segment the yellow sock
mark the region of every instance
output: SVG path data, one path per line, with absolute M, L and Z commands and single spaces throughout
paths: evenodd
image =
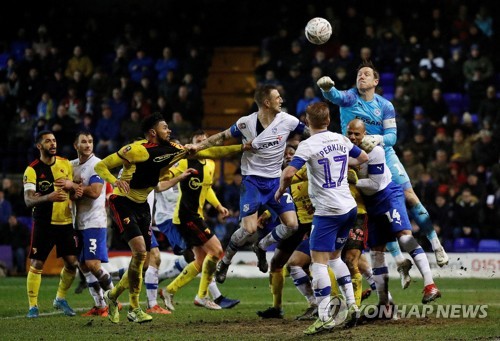
M 198 291 L 198 297 L 203 298 L 207 296 L 209 284 L 212 282 L 213 277 L 216 270 L 217 263 L 219 260 L 219 258 L 213 255 L 207 254 L 204 260 L 202 267 L 200 283 Z
M 187 284 L 197 276 L 200 272 L 194 261 L 186 266 L 183 270 L 166 288 L 168 293 L 174 294 L 182 287 Z
M 62 299 L 66 297 L 67 292 L 71 286 L 75 278 L 76 273 L 76 269 L 74 270 L 67 269 L 66 267 L 63 267 L 60 274 L 60 279 L 56 297 Z
M 111 299 L 116 300 L 123 292 L 129 288 L 129 286 L 128 269 L 127 271 L 125 271 L 122 277 L 115 287 L 110 291 L 109 296 Z
M 340 294 L 337 281 L 332 269 L 329 267 L 327 267 L 329 276 L 331 281 L 331 296 L 335 296 Z
M 288 272 L 288 268 L 286 265 L 282 270 L 283 276 L 284 278 L 289 277 L 290 277 L 289 270 Z
M 353 275 L 352 276 L 352 282 L 354 293 L 356 304 L 358 307 L 361 306 L 362 286 L 362 277 L 361 273 L 358 272 Z
M 37 269 L 32 266 L 31 265 L 27 276 L 27 291 L 29 303 L 29 307 L 37 306 L 39 290 L 41 283 L 42 276 L 41 278 L 42 270 Z
M 284 278 L 282 269 L 280 269 L 272 272 L 270 272 L 269 278 L 270 282 L 270 286 L 271 292 L 273 296 L 273 307 L 276 308 L 281 308 L 282 304 L 282 297 L 284 282 Z
M 146 252 L 134 252 L 129 266 L 128 272 L 129 290 L 129 294 L 130 310 L 134 309 L 139 308 L 139 295 L 141 291 L 142 285 L 142 274 L 143 266 L 145 262 L 147 254 Z

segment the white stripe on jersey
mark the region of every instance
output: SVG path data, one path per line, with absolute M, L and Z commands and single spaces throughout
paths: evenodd
M 349 151 L 353 148 L 353 144 L 345 137 L 339 134 L 328 131 L 317 133 L 305 140 L 301 141 L 294 156 L 306 161 L 309 183 L 309 195 L 315 209 L 314 215 L 321 216 L 341 215 L 346 213 L 356 207 L 356 203 L 351 194 L 347 180 L 348 161 L 349 157 Z
M 106 187 L 104 183 L 101 193 L 97 199 L 92 199 L 84 196 L 78 200 L 73 202 L 73 219 L 76 229 L 81 230 L 91 228 L 107 228 L 107 214 L 105 206 L 106 196 Z M 90 178 L 97 175 L 94 169 L 95 164 L 102 160 L 94 155 L 92 155 L 85 163 L 80 164 L 79 159 L 72 160 L 71 164 L 73 168 L 75 182 L 81 181 L 83 186 L 88 186 Z
M 368 154 L 370 160 L 360 165 L 360 169 L 358 173 L 358 179 L 357 188 L 365 195 L 370 196 L 386 188 L 391 181 L 392 175 L 390 170 L 386 163 L 384 148 L 377 146 Z M 378 164 L 378 167 L 383 167 L 383 174 L 368 174 L 368 166 L 373 166 L 377 167 Z
M 299 124 L 299 120 L 295 117 L 284 112 L 280 112 L 275 117 L 271 124 L 257 136 L 257 122 L 258 118 L 257 113 L 242 117 L 234 124 L 242 134 L 243 144 L 251 140 L 254 151 L 245 151 L 242 156 L 241 163 L 241 169 L 242 175 L 254 175 L 266 178 L 279 178 L 281 174 L 281 169 L 286 145 L 290 132 L 294 131 Z

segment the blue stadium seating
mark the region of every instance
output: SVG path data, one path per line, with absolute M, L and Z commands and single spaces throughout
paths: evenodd
M 447 104 L 451 113 L 458 114 L 462 114 L 464 108 L 463 107 L 463 95 L 460 93 L 443 93 L 442 95 L 444 100 Z
M 18 222 L 25 225 L 31 230 L 32 228 L 33 221 L 31 216 L 18 216 L 17 218 Z
M 12 269 L 13 265 L 13 263 L 12 250 L 11 245 L 0 245 L 0 262 L 4 262 L 8 270 Z
M 391 72 L 385 72 L 380 74 L 379 85 L 384 86 L 394 86 L 395 84 L 396 78 L 395 73 Z
M 477 252 L 500 252 L 500 240 L 492 239 L 483 239 L 481 240 L 480 240 L 478 245 Z
M 453 247 L 454 252 L 476 252 L 477 250 L 477 240 L 473 238 L 458 238 L 454 240 L 454 244 Z

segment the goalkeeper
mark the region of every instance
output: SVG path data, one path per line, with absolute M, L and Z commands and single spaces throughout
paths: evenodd
M 361 146 L 366 152 L 370 152 L 377 144 L 384 147 L 387 164 L 391 172 L 393 181 L 402 186 L 409 209 L 410 216 L 427 236 L 435 253 L 437 264 L 442 267 L 448 263 L 449 258 L 441 244 L 434 229 L 427 210 L 422 204 L 411 187 L 410 180 L 404 168 L 398 158 L 393 148 L 397 138 L 396 115 L 392 103 L 374 92 L 379 82 L 379 74 L 371 62 L 365 61 L 358 67 L 357 74 L 356 87 L 345 91 L 340 91 L 335 88 L 332 80 L 326 76 L 319 79 L 317 85 L 321 88 L 324 97 L 340 107 L 340 118 L 342 134 L 346 135 L 348 123 L 355 118 L 359 119 L 365 123 L 367 134 L 363 140 Z M 387 244 L 388 251 L 394 256 L 399 267 L 406 267 L 398 270 L 409 270 L 410 264 L 402 255 L 396 241 Z M 405 288 L 411 282 L 407 271 L 406 272 L 406 279 L 402 278 L 402 283 Z

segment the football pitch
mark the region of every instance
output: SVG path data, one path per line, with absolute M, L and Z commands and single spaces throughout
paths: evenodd
M 170 315 L 154 315 L 151 323 L 139 325 L 128 322 L 126 318 L 128 296 L 124 294 L 120 300 L 125 305 L 120 315 L 120 324 L 112 324 L 107 318 L 79 316 L 91 307 L 93 302 L 87 291 L 74 295 L 75 282 L 66 298 L 78 314 L 74 317 L 67 317 L 52 308 L 52 301 L 56 293 L 58 278 L 43 276 L 39 299 L 40 317 L 36 319 L 25 318 L 28 308 L 25 281 L 25 277 L 0 278 L 0 340 L 205 340 L 294 340 L 312 338 L 319 340 L 343 339 L 362 340 L 500 340 L 500 281 L 496 279 L 449 279 L 437 278 L 436 282 L 444 296 L 426 308 L 420 304 L 423 285 L 421 280 L 414 280 L 409 288 L 403 291 L 397 279 L 390 279 L 390 290 L 399 309 L 403 309 L 406 316 L 396 320 L 382 320 L 363 324 L 351 329 L 335 328 L 330 332 L 305 338 L 302 331 L 314 321 L 296 321 L 295 317 L 308 308 L 305 299 L 299 294 L 290 278 L 286 278 L 283 296 L 284 319 L 261 320 L 256 314 L 256 310 L 263 310 L 272 305 L 272 301 L 267 278 L 248 279 L 230 278 L 219 287 L 224 296 L 240 299 L 241 303 L 232 309 L 213 311 L 194 306 L 193 301 L 199 281 L 195 280 L 177 293 L 175 297 L 176 310 Z M 363 302 L 365 306 L 377 304 L 376 293 Z M 145 290 L 143 286 L 140 305 L 145 309 Z

